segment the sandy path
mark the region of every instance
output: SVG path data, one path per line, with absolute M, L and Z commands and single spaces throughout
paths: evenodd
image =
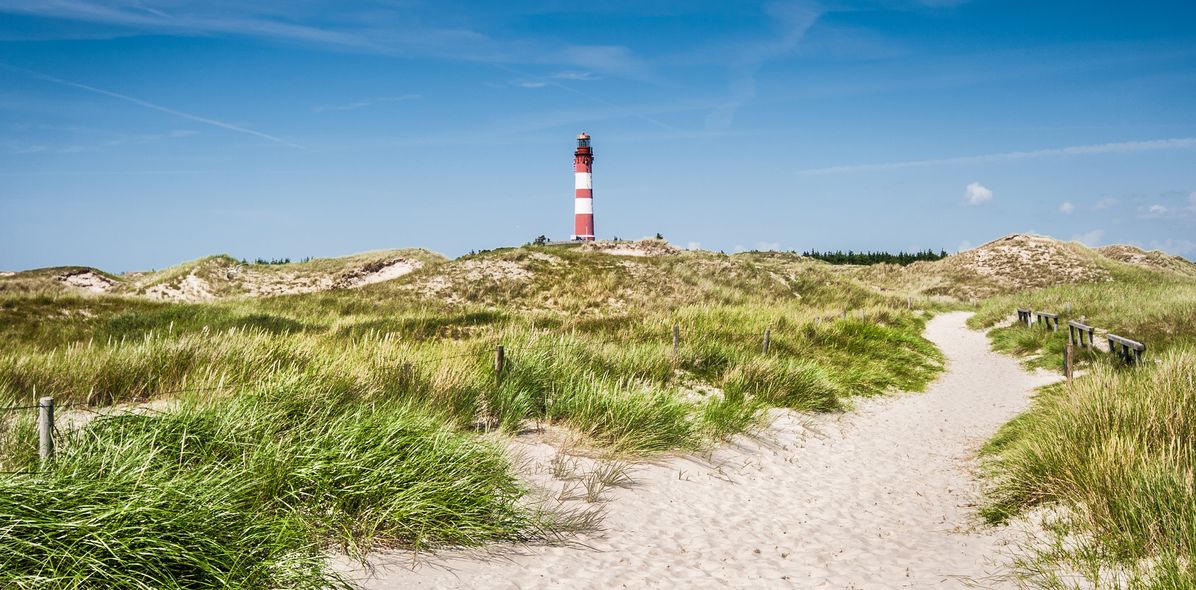
M 990 352 L 985 335 L 965 328 L 966 313 L 951 313 L 932 319 L 925 334 L 948 355 L 947 372 L 925 393 L 861 400 L 856 411 L 834 416 L 777 412 L 777 419 L 761 440 L 743 439 L 719 449 L 707 458 L 676 458 L 634 469 L 635 487 L 613 491 L 603 531 L 579 539 L 585 546 L 529 547 L 485 552 L 450 552 L 413 561 L 411 554 L 393 553 L 374 557 L 374 574 L 356 573 L 366 589 L 435 588 L 785 587 L 802 588 L 990 588 L 1011 586 L 1001 573 L 1012 533 L 984 527 L 974 514 L 979 495 L 974 456 L 976 448 L 1001 425 L 1026 406 L 1030 390 L 1055 378 L 1047 374 L 1027 374 L 1012 359 Z M 528 443 L 529 454 L 544 456 L 546 445 Z

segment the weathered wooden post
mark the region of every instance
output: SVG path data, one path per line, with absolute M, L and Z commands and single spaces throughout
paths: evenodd
M 678 323 L 674 323 L 672 331 L 673 341 L 673 353 L 675 357 L 679 354 L 680 332 Z
M 1065 347 L 1064 364 L 1064 370 L 1066 378 L 1070 381 L 1073 377 L 1074 363 L 1074 352 L 1073 345 L 1070 341 Z
M 908 296 L 910 297 L 907 297 L 907 310 L 912 310 L 912 296 Z
M 763 341 L 763 353 L 768 354 L 770 346 L 770 334 L 771 332 L 770 328 L 766 328 L 764 332 Z
M 41 460 L 46 461 L 52 459 L 54 454 L 54 443 L 53 439 L 54 421 L 54 401 L 52 397 L 41 397 L 37 403 L 38 414 L 39 456 Z
M 505 366 L 505 353 L 503 345 L 497 345 L 495 352 L 495 364 L 496 384 L 501 385 L 503 378 L 503 374 Z

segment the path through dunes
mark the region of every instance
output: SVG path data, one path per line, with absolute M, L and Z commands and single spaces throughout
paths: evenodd
M 925 334 L 947 354 L 947 372 L 924 393 L 860 400 L 857 410 L 841 415 L 804 415 L 783 411 L 760 440 L 740 438 L 705 458 L 675 458 L 633 469 L 634 487 L 611 490 L 604 529 L 567 546 L 494 549 L 484 552 L 447 552 L 414 560 L 409 552 L 374 555 L 372 575 L 357 571 L 352 574 L 365 588 L 537 588 L 682 587 L 907 588 L 1013 587 L 1003 576 L 1009 532 L 984 527 L 974 513 L 980 496 L 974 452 L 994 431 L 1026 406 L 1032 389 L 1056 378 L 1048 374 L 1026 374 L 1014 360 L 991 352 L 985 335 L 965 328 L 966 313 L 950 313 L 932 319 Z M 552 456 L 544 444 L 528 443 L 530 456 Z

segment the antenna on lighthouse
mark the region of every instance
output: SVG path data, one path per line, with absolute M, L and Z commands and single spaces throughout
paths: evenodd
M 577 136 L 577 146 L 574 156 L 575 184 L 575 232 L 572 236 L 573 240 L 591 241 L 595 239 L 593 207 L 592 174 L 592 163 L 594 159 L 590 144 L 590 136 L 583 132 Z

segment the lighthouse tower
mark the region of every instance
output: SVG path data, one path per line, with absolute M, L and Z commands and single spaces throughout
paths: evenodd
M 591 241 L 595 239 L 593 208 L 592 173 L 592 163 L 594 159 L 590 145 L 590 136 L 583 132 L 577 136 L 577 145 L 574 162 L 575 168 L 575 232 L 571 239 L 578 240 Z

